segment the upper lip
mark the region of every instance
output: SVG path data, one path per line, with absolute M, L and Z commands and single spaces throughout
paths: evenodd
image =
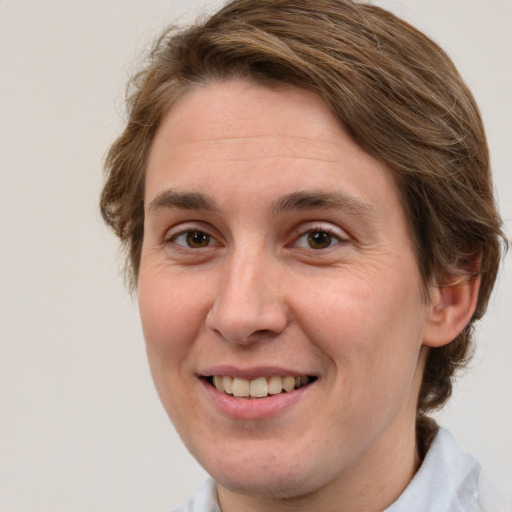
M 220 376 L 226 376 L 242 378 L 248 380 L 252 380 L 261 377 L 266 377 L 279 376 L 283 377 L 288 376 L 318 376 L 315 372 L 306 371 L 294 369 L 275 366 L 261 366 L 241 368 L 230 365 L 217 365 L 207 367 L 198 372 L 199 376 L 203 377 Z

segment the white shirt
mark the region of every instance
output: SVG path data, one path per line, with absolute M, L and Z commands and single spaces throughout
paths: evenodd
M 472 456 L 460 450 L 453 437 L 447 430 L 440 428 L 420 468 L 408 486 L 398 499 L 382 512 L 512 512 L 512 506 L 505 505 L 481 475 L 481 466 Z M 205 483 L 191 500 L 173 512 L 222 512 L 219 506 L 214 481 L 210 479 Z

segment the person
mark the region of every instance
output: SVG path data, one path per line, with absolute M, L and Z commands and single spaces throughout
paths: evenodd
M 478 107 L 449 57 L 430 39 L 394 15 L 374 5 L 344 0 L 233 0 L 201 23 L 181 30 L 169 29 L 159 38 L 147 64 L 132 82 L 127 127 L 108 152 L 100 212 L 126 248 L 128 282 L 137 294 L 151 372 L 162 403 L 189 451 L 212 478 L 182 510 L 200 512 L 307 510 L 420 512 L 495 510 L 481 480 L 479 463 L 458 448 L 452 436 L 429 418 L 429 411 L 442 407 L 451 395 L 453 375 L 469 358 L 474 323 L 484 314 L 498 270 L 501 250 L 506 243 L 493 196 L 487 144 Z

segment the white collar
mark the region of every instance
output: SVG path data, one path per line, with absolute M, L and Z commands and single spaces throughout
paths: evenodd
M 447 430 L 440 428 L 433 441 L 420 468 L 408 486 L 395 503 L 394 503 L 383 512 L 476 512 L 480 510 L 478 504 L 477 482 L 481 469 L 480 464 L 470 455 L 460 450 L 454 438 Z

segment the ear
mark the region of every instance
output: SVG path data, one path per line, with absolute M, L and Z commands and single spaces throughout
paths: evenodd
M 477 304 L 480 281 L 480 275 L 459 278 L 438 286 L 432 286 L 430 290 L 430 301 L 427 322 L 424 332 L 423 345 L 431 347 L 439 347 L 449 343 L 458 336 L 471 319 Z

